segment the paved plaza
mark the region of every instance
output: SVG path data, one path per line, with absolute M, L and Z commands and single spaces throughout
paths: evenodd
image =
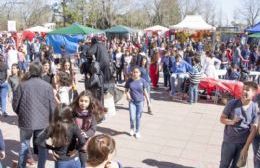
M 221 142 L 222 142 L 224 126 L 219 122 L 219 118 L 224 106 L 216 105 L 211 102 L 206 102 L 190 105 L 183 102 L 173 102 L 164 89 L 152 90 L 152 104 L 154 115 L 148 115 L 146 105 L 142 116 L 141 131 L 141 138 L 139 139 L 129 136 L 129 118 L 128 105 L 125 98 L 118 102 L 116 115 L 108 117 L 103 123 L 98 125 L 98 133 L 105 133 L 109 134 L 115 138 L 117 145 L 116 160 L 118 160 L 127 168 L 202 168 L 216 168 L 219 166 Z M 19 134 L 17 126 L 17 119 L 14 113 L 11 113 L 11 116 L 7 118 L 1 118 L 1 126 L 5 138 L 7 158 L 2 162 L 8 167 L 11 167 L 13 160 L 17 160 L 19 148 Z M 250 148 L 249 155 L 249 163 L 248 167 L 252 168 L 252 151 Z M 48 161 L 46 168 L 53 168 L 53 161 Z M 82 83 L 79 83 L 79 90 L 83 89 Z M 9 103 L 9 111 L 11 109 Z

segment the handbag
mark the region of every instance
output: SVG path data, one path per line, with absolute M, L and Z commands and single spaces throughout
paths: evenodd
M 242 157 L 241 152 L 239 158 L 237 162 L 237 167 L 245 167 L 247 162 L 247 155 L 246 157 Z

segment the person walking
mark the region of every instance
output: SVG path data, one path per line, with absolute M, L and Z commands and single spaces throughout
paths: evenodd
M 55 108 L 55 103 L 53 89 L 51 85 L 41 79 L 42 67 L 38 62 L 34 62 L 30 64 L 28 73 L 25 76 L 25 78 L 14 92 L 12 104 L 14 112 L 18 115 L 18 126 L 20 130 L 20 138 L 21 148 L 19 154 L 18 164 L 18 168 L 25 168 L 26 164 L 26 159 L 29 149 L 31 137 L 35 139 L 43 130 L 49 126 L 49 124 L 53 117 L 53 113 Z M 38 156 L 38 168 L 44 168 L 47 156 L 47 150 L 39 146 L 34 145 L 34 151 Z
M 135 133 L 136 138 L 140 138 L 140 132 L 141 116 L 143 111 L 144 99 L 144 95 L 148 103 L 148 108 L 150 105 L 149 97 L 147 93 L 147 89 L 146 89 L 148 84 L 147 83 L 142 77 L 141 79 L 141 73 L 139 68 L 138 67 L 134 67 L 132 71 L 132 77 L 127 81 L 125 86 L 127 99 L 129 102 L 130 122 L 130 134 L 132 137 Z

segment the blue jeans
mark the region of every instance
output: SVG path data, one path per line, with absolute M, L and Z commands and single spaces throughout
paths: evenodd
M 194 84 L 190 84 L 189 89 L 189 102 L 192 103 L 197 103 L 198 99 L 198 84 L 192 85 Z
M 175 92 L 182 92 L 182 86 L 184 82 L 185 78 L 189 77 L 189 75 L 185 73 L 177 73 L 179 74 L 173 73 L 170 78 L 171 91 L 171 95 L 173 96 L 177 93 Z
M 62 161 L 56 161 L 55 164 L 55 168 L 81 168 L 81 164 L 79 158 L 77 157 L 74 158 L 70 160 Z
M 137 102 L 131 101 L 129 104 L 130 120 L 130 128 L 135 130 L 135 131 L 137 134 L 140 130 L 140 125 L 141 117 L 143 110 L 143 106 L 144 102 L 142 101 Z
M 20 128 L 20 135 L 21 149 L 19 153 L 18 164 L 18 168 L 25 168 L 26 166 L 26 162 L 27 156 L 29 152 L 30 145 L 30 141 L 34 135 L 35 136 L 37 137 L 42 131 L 43 130 L 33 130 Z M 38 148 L 38 168 L 44 168 L 45 166 L 46 158 L 47 160 L 48 151 L 47 149 L 39 146 L 35 146 Z
M 20 69 L 21 70 L 25 72 L 27 69 L 27 62 L 25 61 L 20 61 L 19 60 L 18 65 Z
M 0 84 L 1 101 L 1 105 L 2 113 L 7 113 L 6 109 L 7 107 L 7 98 L 9 87 L 7 82 L 3 82 L 5 83 Z
M 163 72 L 164 83 L 164 87 L 169 87 L 167 86 L 171 87 L 170 84 L 170 77 L 172 75 L 166 72 L 164 74 Z
M 220 167 L 218 168 L 237 168 L 237 166 L 236 165 L 240 155 L 240 153 L 244 145 L 244 143 L 236 144 L 234 143 L 224 142 L 222 143 L 221 152 L 221 156 Z

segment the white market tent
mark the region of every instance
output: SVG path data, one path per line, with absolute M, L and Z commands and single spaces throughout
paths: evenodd
M 209 30 L 214 31 L 217 29 L 214 26 L 210 25 L 204 21 L 200 15 L 187 15 L 181 22 L 175 25 L 170 26 L 171 29 L 182 30 Z
M 25 30 L 25 31 L 36 32 L 40 32 L 47 33 L 53 30 L 50 29 L 42 26 L 34 26 L 36 27 L 32 27 Z
M 158 31 L 165 32 L 169 30 L 168 28 L 158 25 L 154 25 L 156 26 L 149 27 L 143 30 L 146 31 Z

